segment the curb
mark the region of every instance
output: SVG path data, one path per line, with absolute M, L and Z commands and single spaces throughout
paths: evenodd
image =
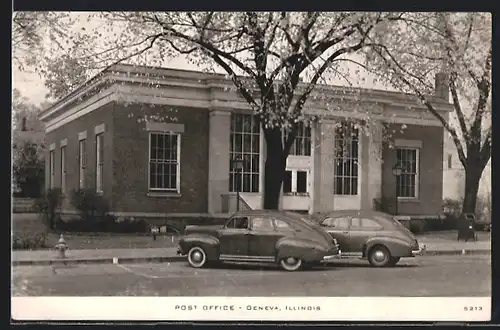
M 491 254 L 491 250 L 489 249 L 466 250 L 464 250 L 466 249 L 462 250 L 446 250 L 438 251 L 440 250 L 434 251 L 426 251 L 424 255 L 422 256 L 444 256 L 449 255 L 447 256 L 454 255 L 486 255 Z
M 187 260 L 185 256 L 172 256 L 168 257 L 137 257 L 109 258 L 111 257 L 103 258 L 90 258 L 68 259 L 37 260 L 19 260 L 11 262 L 12 266 L 58 265 L 83 264 L 122 264 L 145 263 L 179 262 Z M 422 256 L 417 256 L 420 257 L 430 256 L 471 255 L 486 255 L 491 254 L 491 250 L 487 249 L 482 249 L 480 250 L 452 250 L 432 251 L 428 251 Z
M 90 258 L 68 259 L 37 260 L 19 260 L 11 262 L 12 266 L 23 266 L 60 265 L 83 264 L 119 264 L 142 263 L 152 263 L 173 262 L 177 262 L 186 260 L 186 257 L 180 256 L 172 256 L 168 257 L 140 257 L 104 258 Z

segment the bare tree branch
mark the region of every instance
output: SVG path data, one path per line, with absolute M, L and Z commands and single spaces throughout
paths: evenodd
M 449 86 L 456 115 L 463 135 L 467 141 L 469 137 L 469 131 L 465 120 L 465 116 L 460 103 L 458 95 L 456 83 L 457 75 L 456 71 L 452 70 L 450 73 L 449 82 Z

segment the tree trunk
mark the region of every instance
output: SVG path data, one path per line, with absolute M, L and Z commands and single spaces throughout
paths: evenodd
M 267 130 L 265 137 L 266 139 L 267 153 L 264 171 L 264 202 L 263 208 L 269 210 L 277 210 L 279 206 L 282 184 L 284 177 L 286 166 L 286 160 L 287 156 L 284 152 L 282 146 L 282 137 L 281 130 L 276 128 Z
M 473 164 L 469 163 L 465 170 L 465 190 L 463 203 L 462 208 L 462 213 L 475 213 L 477 198 L 481 176 L 483 171 L 484 167 L 479 164 Z
M 279 208 L 279 204 L 282 184 L 286 167 L 286 158 L 283 157 L 282 153 L 268 153 L 265 164 L 264 179 L 264 209 L 272 210 L 276 210 Z

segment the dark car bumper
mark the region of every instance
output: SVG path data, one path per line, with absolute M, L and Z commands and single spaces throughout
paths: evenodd
M 342 258 L 341 257 L 341 250 L 337 247 L 332 249 L 326 253 L 327 254 L 323 256 L 321 262 L 327 262 L 333 260 Z
M 412 248 L 412 255 L 415 256 L 420 256 L 425 254 L 426 252 L 426 245 L 419 244 L 417 249 L 416 246 L 413 250 Z

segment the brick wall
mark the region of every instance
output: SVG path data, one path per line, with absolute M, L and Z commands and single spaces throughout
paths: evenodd
M 113 113 L 114 127 L 113 184 L 112 210 L 119 212 L 188 213 L 200 213 L 207 212 L 208 206 L 207 194 L 208 188 L 208 110 L 189 108 L 174 108 L 165 106 L 138 104 L 127 105 L 121 104 L 116 104 Z M 181 136 L 180 173 L 180 196 L 154 196 L 148 195 L 148 172 L 149 136 L 144 122 L 138 122 L 139 117 L 143 119 L 145 115 L 158 115 L 165 122 L 184 124 L 184 132 Z
M 96 155 L 95 136 L 94 131 L 95 127 L 101 124 L 105 124 L 104 141 L 104 176 L 103 180 L 104 192 L 104 197 L 110 199 L 112 195 L 112 184 L 111 157 L 113 153 L 113 119 L 112 117 L 114 105 L 111 103 L 101 108 L 94 111 L 66 124 L 46 134 L 46 142 L 48 147 L 55 142 L 55 187 L 61 187 L 61 140 L 67 139 L 66 154 L 66 197 L 63 202 L 63 208 L 70 208 L 70 201 L 71 191 L 79 188 L 79 160 L 78 156 L 79 136 L 79 132 L 87 131 L 87 140 L 86 144 L 87 160 L 87 167 L 85 179 L 87 189 L 95 187 Z M 48 185 L 49 169 L 49 148 L 47 148 L 46 155 L 46 182 Z
M 443 127 L 427 127 L 423 126 L 409 125 L 401 133 L 401 125 L 388 125 L 387 129 L 392 135 L 392 139 L 419 140 L 422 144 L 419 156 L 419 188 L 418 199 L 412 200 L 399 200 L 398 207 L 398 213 L 406 215 L 429 214 L 439 214 L 442 210 L 442 193 L 443 171 Z M 395 196 L 395 188 L 396 180 L 392 173 L 392 168 L 396 162 L 396 150 L 389 147 L 389 143 L 384 143 L 383 152 L 382 185 L 382 196 L 393 203 Z

